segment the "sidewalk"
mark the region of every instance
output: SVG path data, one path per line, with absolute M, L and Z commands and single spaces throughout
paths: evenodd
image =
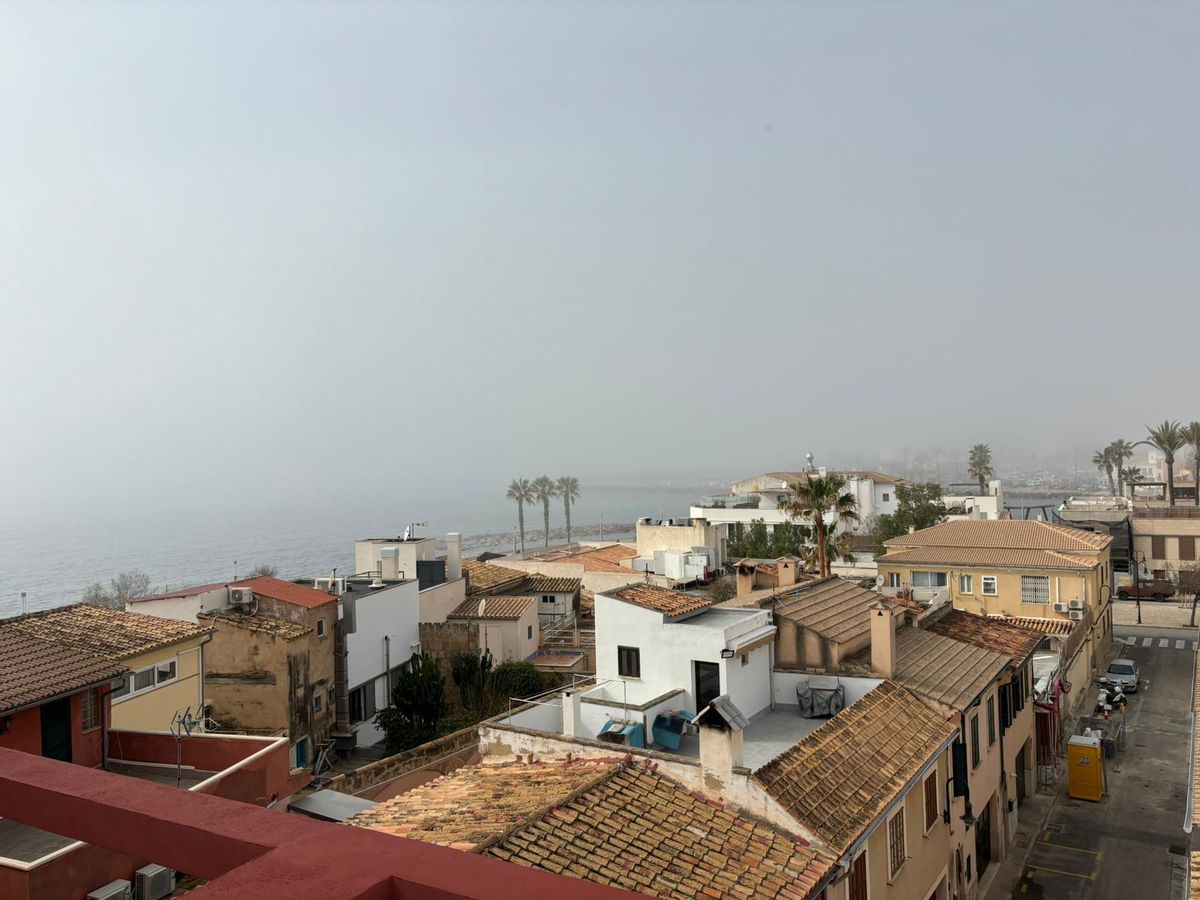
M 1191 607 L 1191 597 L 1182 602 L 1178 600 L 1158 601 L 1142 600 L 1141 605 L 1141 625 L 1146 626 L 1169 627 L 1190 627 Z M 1122 627 L 1137 624 L 1137 601 L 1118 601 L 1114 600 L 1112 604 L 1113 612 L 1113 626 Z M 1197 609 L 1197 622 L 1200 623 L 1200 609 Z

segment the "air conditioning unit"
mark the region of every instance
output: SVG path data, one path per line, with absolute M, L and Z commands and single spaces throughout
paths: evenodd
M 160 865 L 151 864 L 136 870 L 135 877 L 134 900 L 161 900 L 174 890 L 175 872 Z
M 1065 613 L 1069 610 L 1067 604 L 1059 602 L 1055 602 L 1053 606 L 1055 612 L 1060 613 Z
M 1085 604 L 1083 600 L 1074 599 L 1069 601 L 1069 608 L 1072 610 L 1082 610 L 1085 608 Z
M 1069 613 L 1069 619 L 1075 621 L 1079 621 L 1083 619 L 1083 612 L 1080 610 L 1071 610 Z
M 253 590 L 249 588 L 230 587 L 229 592 L 229 601 L 232 608 L 244 610 L 250 608 L 253 602 Z
M 87 894 L 85 900 L 132 900 L 132 886 L 128 880 L 116 880 Z

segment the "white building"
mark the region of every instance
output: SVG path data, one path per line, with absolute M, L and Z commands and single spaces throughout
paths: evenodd
M 163 618 L 195 623 L 199 613 L 216 611 L 227 607 L 229 603 L 229 592 L 227 583 L 216 583 L 187 588 L 136 599 L 126 602 L 126 611 L 152 615 Z
M 641 721 L 648 735 L 658 713 L 679 708 L 693 715 L 723 693 L 749 718 L 771 707 L 771 647 L 776 631 L 766 610 L 712 608 L 709 600 L 648 585 L 634 585 L 596 595 L 597 689 L 582 696 L 582 725 L 589 734 L 597 734 L 607 718 Z
M 416 580 L 420 593 L 420 622 L 443 623 L 448 615 L 466 599 L 466 583 L 462 575 L 461 534 L 452 532 L 446 535 L 446 553 L 444 558 L 439 556 L 437 539 L 427 537 L 414 537 L 407 531 L 403 536 L 392 538 L 368 538 L 355 541 L 355 574 L 362 577 L 374 576 L 387 580 Z M 318 579 L 319 583 L 329 583 L 323 579 Z
M 349 726 L 355 730 L 357 746 L 370 746 L 384 739 L 384 732 L 374 724 L 375 713 L 388 705 L 390 692 L 396 675 L 420 649 L 419 622 L 420 597 L 419 584 L 415 579 L 387 582 L 369 577 L 345 579 L 344 592 L 340 595 L 337 640 L 344 641 L 345 667 L 335 665 L 335 691 L 348 697 Z
M 964 484 L 951 484 L 943 494 L 943 504 L 947 510 L 946 520 L 971 519 L 983 519 L 998 520 L 1004 512 L 1004 497 L 1001 480 L 993 480 L 988 483 L 984 491 L 978 491 L 978 485 Z
M 733 483 L 730 492 L 704 498 L 689 510 L 692 518 L 702 518 L 713 524 L 749 524 L 756 520 L 763 520 L 768 529 L 792 520 L 779 507 L 791 497 L 790 484 L 804 481 L 811 475 L 838 475 L 846 480 L 848 490 L 856 498 L 860 524 L 849 530 L 856 530 L 873 516 L 894 513 L 897 508 L 896 487 L 905 483 L 904 479 L 882 473 L 869 471 L 830 471 L 822 467 L 810 471 L 765 473 Z

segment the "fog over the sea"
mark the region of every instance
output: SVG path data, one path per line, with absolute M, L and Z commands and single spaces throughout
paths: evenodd
M 533 3 L 25 3 L 0 8 L 0 522 L 272 505 L 282 509 L 376 498 L 500 491 L 513 476 L 732 478 L 817 455 L 825 462 L 889 457 L 904 449 L 992 444 L 997 455 L 1085 451 L 1165 418 L 1200 419 L 1194 348 L 1198 335 L 1200 91 L 1195 52 L 1200 6 L 1155 4 Z

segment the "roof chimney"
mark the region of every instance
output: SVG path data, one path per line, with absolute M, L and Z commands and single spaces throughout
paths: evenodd
M 716 698 L 698 714 L 692 723 L 698 727 L 700 761 L 702 773 L 711 775 L 724 782 L 733 774 L 733 770 L 744 767 L 743 746 L 743 730 L 750 723 L 725 694 Z
M 744 560 L 735 565 L 736 591 L 736 597 L 743 597 L 754 591 L 756 565 Z
M 881 601 L 877 601 L 870 606 L 871 624 L 870 638 L 871 648 L 871 667 L 874 672 L 886 678 L 891 678 L 895 675 L 896 641 L 895 623 L 891 608 Z
M 462 572 L 461 562 L 462 558 L 462 539 L 460 533 L 448 533 L 446 537 L 447 548 L 446 567 L 446 581 L 455 581 L 461 578 Z

